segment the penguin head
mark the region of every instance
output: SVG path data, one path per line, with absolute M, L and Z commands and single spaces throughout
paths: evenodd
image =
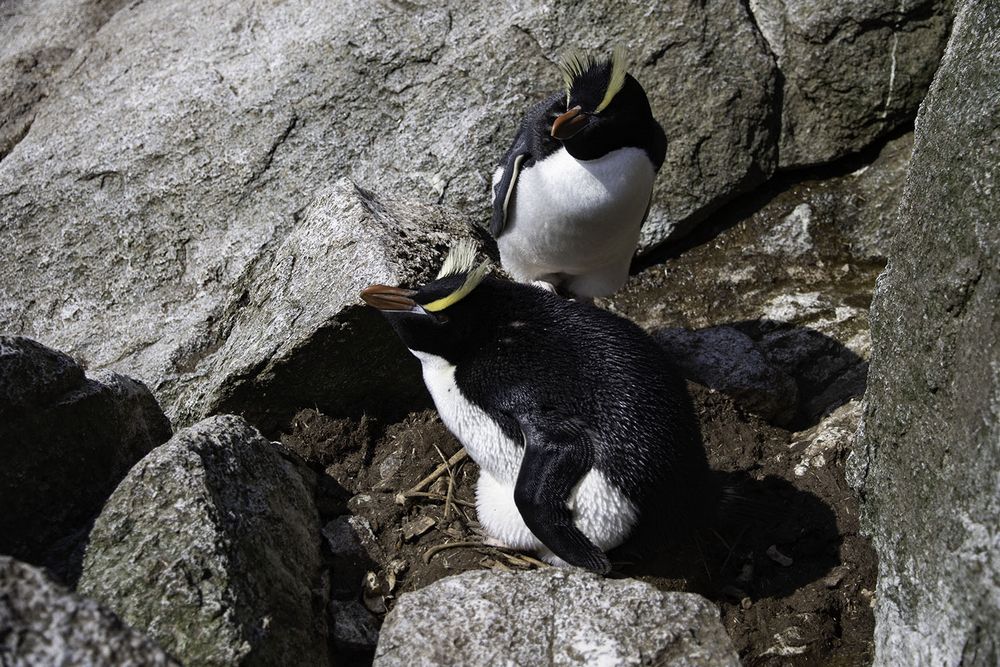
M 560 141 L 571 155 L 579 159 L 593 159 L 634 141 L 634 135 L 643 132 L 652 116 L 650 106 L 644 90 L 637 80 L 627 73 L 624 51 L 617 48 L 610 57 L 597 58 L 576 52 L 568 54 L 560 64 L 566 88 L 566 111 L 555 118 L 551 128 L 551 136 Z
M 492 326 L 497 310 L 493 293 L 508 284 L 504 281 L 490 279 L 483 285 L 490 268 L 489 260 L 476 265 L 476 249 L 473 242 L 465 240 L 452 249 L 434 281 L 414 289 L 377 285 L 370 286 L 361 292 L 362 300 L 380 311 L 410 350 L 437 355 L 451 360 L 483 339 L 481 334 Z

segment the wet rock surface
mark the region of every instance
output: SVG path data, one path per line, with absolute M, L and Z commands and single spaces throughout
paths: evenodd
M 552 569 L 528 573 L 470 572 L 441 580 L 417 592 L 402 595 L 384 625 L 375 660 L 376 666 L 405 665 L 488 664 L 500 656 L 518 665 L 654 664 L 669 665 L 739 665 L 738 659 L 711 603 L 691 593 L 663 593 L 640 582 L 608 580 L 588 572 Z
M 248 661 L 263 664 L 283 664 L 291 654 L 304 664 L 324 664 L 328 659 L 324 577 L 320 548 L 320 525 L 313 497 L 314 481 L 306 469 L 285 458 L 276 447 L 239 417 L 218 415 L 182 431 L 140 462 L 112 495 L 90 534 L 79 591 L 103 603 L 129 624 L 145 632 L 186 664 L 229 665 Z
M 863 495 L 864 525 L 880 555 L 875 638 L 875 664 L 995 664 L 1000 657 L 999 554 L 997 531 L 1000 501 L 997 471 L 1000 467 L 1000 316 L 1000 226 L 997 222 L 1000 133 L 997 124 L 1000 93 L 1000 7 L 989 1 L 960 2 L 949 47 L 917 119 L 913 156 L 900 208 L 900 227 L 912 232 L 895 240 L 888 268 L 878 282 L 872 307 L 872 366 L 856 453 L 851 465 L 852 481 Z
M 0 336 L 0 508 L 0 552 L 36 564 L 51 567 L 63 580 L 73 582 L 78 575 L 81 543 L 101 506 L 133 464 L 171 435 L 171 426 L 148 389 L 141 382 L 109 372 L 99 372 L 89 379 L 82 368 L 70 357 L 27 338 Z
M 75 595 L 50 579 L 42 570 L 6 556 L 0 556 L 0 663 L 7 665 L 103 665 L 180 667 L 179 663 L 144 635 L 128 626 L 112 613 L 94 602 Z

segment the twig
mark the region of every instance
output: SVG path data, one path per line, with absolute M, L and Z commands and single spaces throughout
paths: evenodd
M 732 547 L 730 547 L 726 557 L 719 569 L 720 574 L 724 571 L 730 560 L 736 548 L 742 539 L 747 529 L 745 525 L 734 542 Z M 718 533 L 713 530 L 712 532 L 728 547 L 728 546 Z
M 405 504 L 405 499 L 416 494 L 421 491 L 448 470 L 450 465 L 454 465 L 467 457 L 467 453 L 465 449 L 461 448 L 444 463 L 440 465 L 431 473 L 420 481 L 410 489 L 397 494 L 396 498 L 396 502 L 400 504 Z
M 524 554 L 519 554 L 519 558 L 539 568 L 544 568 L 553 567 L 548 563 L 544 562 L 531 556 Z
M 444 510 L 444 521 L 450 519 L 452 506 L 452 499 L 454 484 L 454 474 L 451 465 L 439 448 L 435 443 L 431 443 L 446 466 L 449 479 Z
M 428 549 L 423 556 L 425 564 L 429 563 L 432 557 L 439 552 L 447 549 L 456 548 L 479 547 L 484 547 L 483 543 L 478 541 L 461 541 L 459 542 L 449 542 L 433 546 Z
M 446 500 L 446 496 L 432 492 L 417 491 L 415 492 L 407 492 L 407 497 L 419 497 L 442 501 Z M 457 498 L 452 498 L 452 504 L 467 507 L 474 509 L 476 507 L 475 503 Z

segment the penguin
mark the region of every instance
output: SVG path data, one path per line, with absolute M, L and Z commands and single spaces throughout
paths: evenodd
M 671 364 L 666 352 L 636 324 L 591 304 L 570 300 L 533 286 L 487 275 L 490 263 L 475 264 L 475 247 L 469 242 L 450 252 L 436 279 L 415 289 L 373 285 L 360 292 L 364 302 L 380 311 L 422 367 L 423 378 L 443 422 L 480 467 L 476 497 L 477 515 L 489 543 L 535 554 L 552 564 L 579 566 L 605 575 L 611 568 L 606 552 L 622 543 L 641 522 L 669 515 L 677 526 L 696 517 L 711 502 L 709 470 L 698 424 L 685 382 Z
M 592 58 L 574 52 L 560 62 L 566 91 L 553 94 L 528 110 L 510 147 L 493 175 L 491 233 L 496 240 L 502 265 L 517 282 L 535 282 L 575 298 L 586 299 L 611 295 L 625 283 L 643 224 L 650 208 L 654 180 L 666 157 L 666 134 L 654 118 L 645 92 L 639 82 L 626 72 L 625 55 L 619 49 L 609 58 Z

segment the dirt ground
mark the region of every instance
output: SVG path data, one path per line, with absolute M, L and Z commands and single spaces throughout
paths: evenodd
M 725 395 L 691 384 L 702 423 L 704 441 L 713 469 L 737 472 L 732 477 L 746 503 L 725 523 L 691 538 L 668 539 L 639 535 L 612 553 L 613 576 L 636 577 L 664 590 L 696 591 L 719 604 L 724 623 L 745 665 L 855 665 L 870 662 L 873 621 L 869 593 L 874 587 L 875 563 L 872 550 L 858 535 L 856 502 L 844 482 L 842 456 L 800 478 L 792 472 L 799 458 L 790 455 L 790 434 L 742 411 Z M 480 538 L 473 502 L 477 467 L 468 458 L 453 464 L 417 495 L 402 497 L 460 449 L 432 409 L 413 413 L 403 421 L 382 427 L 369 421 L 334 420 L 312 410 L 300 411 L 282 442 L 324 468 L 339 488 L 331 493 L 344 499 L 363 543 L 364 556 L 332 558 L 334 598 L 361 598 L 380 621 L 400 593 L 421 588 L 445 576 L 479 568 L 514 570 L 546 566 L 520 555 L 477 544 Z M 362 653 L 346 656 L 363 665 L 371 657 Z M 345 507 L 332 503 L 327 520 Z
M 740 393 L 688 382 L 700 419 L 708 460 L 735 492 L 721 522 L 691 535 L 638 535 L 611 553 L 613 576 L 639 578 L 661 589 L 694 591 L 717 603 L 725 626 L 745 665 L 861 665 L 871 663 L 876 562 L 874 552 L 859 532 L 857 500 L 846 484 L 844 470 L 867 374 L 868 308 L 913 141 L 904 134 L 877 150 L 810 178 L 779 179 L 721 211 L 694 235 L 638 263 L 637 272 L 619 294 L 598 304 L 633 320 L 655 336 L 678 327 L 694 333 L 724 326 L 741 332 L 776 374 L 793 382 L 797 392 L 783 418 L 762 419 Z M 353 555 L 330 556 L 334 600 L 361 600 L 380 622 L 398 595 L 472 568 L 515 570 L 546 566 L 529 558 L 482 545 L 474 507 L 475 463 L 454 458 L 460 446 L 441 424 L 428 399 L 399 421 L 335 419 L 304 409 L 284 429 L 281 441 L 327 473 L 326 521 L 342 521 L 345 514 L 363 544 Z M 372 653 L 345 654 L 341 645 L 340 662 L 366 664 Z M 838 432 L 826 424 L 843 413 Z M 420 483 L 438 468 L 444 472 L 425 485 Z M 725 358 L 730 350 L 712 349 Z

